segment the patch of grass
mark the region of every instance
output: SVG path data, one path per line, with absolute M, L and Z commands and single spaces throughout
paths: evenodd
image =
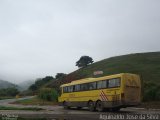
M 19 100 L 15 102 L 13 102 L 13 104 L 17 104 L 28 105 L 56 105 L 59 103 L 51 101 L 46 101 L 41 99 L 37 97 L 34 97 L 34 98 L 22 100 Z
M 9 99 L 13 99 L 15 97 L 8 97 L 4 96 L 6 97 L 0 97 L 0 100 Z
M 152 109 L 160 109 L 160 101 L 153 101 L 151 102 L 146 102 L 140 103 L 142 104 L 137 107 L 141 108 Z
M 45 118 L 18 118 L 18 120 L 48 120 Z
M 16 120 L 48 120 L 45 118 L 19 118 Z
M 24 110 L 37 111 L 44 110 L 42 108 L 28 107 L 23 108 L 13 107 L 0 106 L 0 110 Z

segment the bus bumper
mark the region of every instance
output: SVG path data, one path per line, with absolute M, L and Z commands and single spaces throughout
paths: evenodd
M 127 107 L 131 107 L 140 105 L 140 102 L 131 102 L 117 101 L 106 101 L 108 102 L 103 102 L 104 107 L 107 108 L 120 107 L 124 108 Z
M 122 102 L 120 101 L 106 101 L 108 102 L 103 102 L 104 107 L 107 108 L 119 107 L 122 106 Z

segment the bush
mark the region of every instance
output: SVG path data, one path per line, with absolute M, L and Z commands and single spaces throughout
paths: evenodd
M 143 101 L 156 101 L 160 100 L 160 86 L 158 84 L 154 84 L 150 82 L 149 83 L 145 83 L 144 86 L 144 94 Z
M 56 90 L 51 88 L 43 88 L 42 90 L 41 88 L 38 94 L 38 97 L 41 99 L 49 101 L 58 101 L 58 94 Z
M 16 96 L 19 92 L 17 88 L 2 88 L 4 89 L 0 89 L 0 96 L 12 96 L 12 97 Z
M 160 101 L 160 93 L 160 89 L 158 89 L 159 91 L 156 92 L 156 96 L 155 97 L 157 101 Z

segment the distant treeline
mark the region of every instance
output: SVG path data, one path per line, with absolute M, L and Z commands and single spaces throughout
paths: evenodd
M 11 87 L 13 88 L 6 88 L 0 89 L 0 97 L 4 97 L 8 96 L 12 97 L 16 96 L 19 92 L 17 88 Z

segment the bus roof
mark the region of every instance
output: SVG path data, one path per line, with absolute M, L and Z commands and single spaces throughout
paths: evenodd
M 102 80 L 109 79 L 117 77 L 120 77 L 125 74 L 135 75 L 137 74 L 125 73 L 119 73 L 121 74 L 117 74 L 106 76 L 95 78 L 86 78 L 72 81 L 72 82 L 65 84 L 61 85 L 60 87 L 68 86 L 73 85 L 85 83 L 97 81 Z

